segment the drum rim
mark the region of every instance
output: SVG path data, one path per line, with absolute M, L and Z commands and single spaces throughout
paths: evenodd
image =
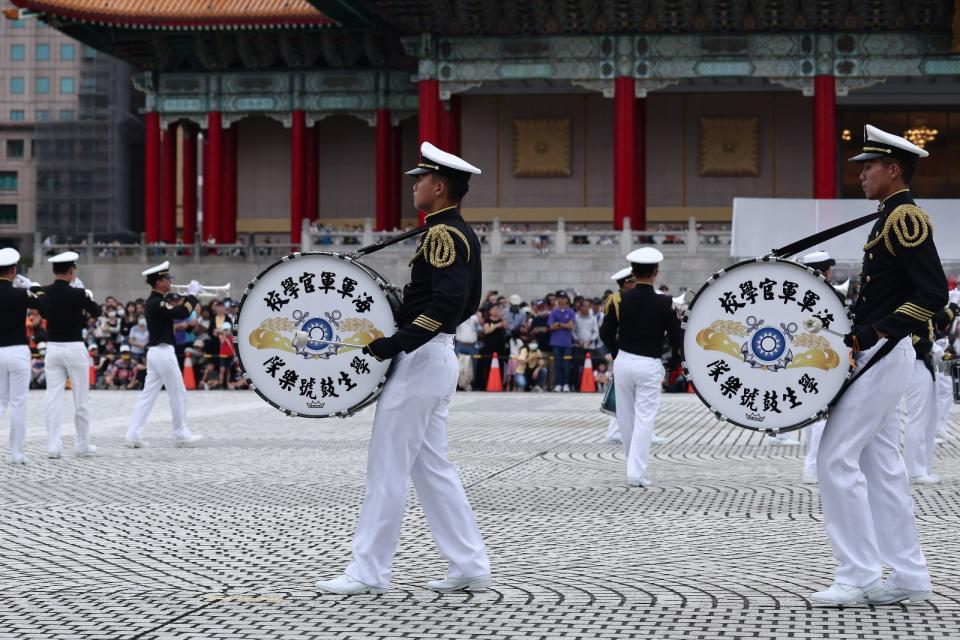
M 316 419 L 336 417 L 348 418 L 370 405 L 381 393 L 393 370 L 395 364 L 393 359 L 375 388 L 362 400 L 348 410 L 319 415 L 305 414 L 285 408 L 266 396 L 254 383 L 247 371 L 240 353 L 240 347 L 238 337 L 239 322 L 244 304 L 248 296 L 266 273 L 277 266 L 289 261 L 312 255 L 322 255 L 342 259 L 359 267 L 370 275 L 383 288 L 390 283 L 379 273 L 350 255 L 333 252 L 317 251 L 308 252 L 292 252 L 275 261 L 255 275 L 245 287 L 237 308 L 236 321 L 231 329 L 234 345 L 234 350 L 244 377 L 251 389 L 255 391 L 259 397 L 279 411 L 290 417 L 299 417 Z M 396 318 L 394 318 L 394 330 L 396 330 Z
M 852 320 L 851 310 L 843 303 L 843 299 L 840 295 L 826 279 L 821 272 L 805 265 L 787 259 L 774 256 L 764 256 L 741 261 L 713 273 L 710 277 L 698 290 L 684 312 L 681 319 L 680 338 L 681 346 L 685 343 L 687 324 L 689 314 L 704 291 L 710 285 L 731 270 L 751 264 L 776 262 L 786 264 L 807 271 L 829 286 L 841 301 L 846 312 L 848 320 Z M 783 433 L 798 430 L 823 419 L 828 415 L 831 405 L 836 395 L 831 398 L 827 405 L 811 417 L 801 422 L 779 429 L 769 429 L 741 423 L 723 414 L 704 398 L 693 381 L 687 365 L 686 352 L 684 348 L 684 356 L 681 362 L 682 369 L 694 392 L 703 404 L 712 412 L 717 419 L 751 431 L 775 433 Z M 849 381 L 855 370 L 849 362 L 845 381 Z

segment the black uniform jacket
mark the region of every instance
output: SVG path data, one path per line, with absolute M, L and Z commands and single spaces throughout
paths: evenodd
M 670 297 L 656 292 L 651 284 L 639 283 L 631 290 L 619 292 L 619 312 L 606 312 L 599 332 L 601 339 L 615 358 L 620 349 L 631 354 L 660 359 L 662 355 L 663 340 L 666 333 L 674 355 L 678 355 L 681 349 L 679 320 Z
M 479 240 L 470 225 L 463 220 L 458 207 L 454 206 L 428 215 L 426 219 L 428 230 L 423 237 L 411 262 L 411 282 L 404 287 L 403 300 L 398 315 L 399 330 L 392 337 L 399 349 L 409 353 L 421 346 L 439 333 L 454 333 L 457 326 L 476 312 L 481 298 L 481 249 Z
M 52 307 L 41 287 L 34 287 L 29 290 L 14 287 L 11 280 L 4 278 L 0 278 L 0 347 L 23 345 L 28 345 L 26 333 L 26 317 L 27 309 L 36 309 L 44 314 Z
M 43 314 L 47 321 L 48 342 L 79 342 L 83 340 L 82 332 L 86 324 L 84 312 L 93 317 L 98 317 L 101 313 L 101 307 L 87 296 L 85 291 L 71 286 L 67 281 L 57 280 L 43 289 L 52 306 L 48 312 Z
M 889 196 L 881 205 L 881 215 L 871 231 L 865 246 L 858 297 L 853 308 L 855 327 L 871 326 L 895 339 L 899 339 L 916 331 L 923 332 L 936 312 L 944 307 L 948 300 L 947 283 L 933 238 L 933 229 L 929 217 L 914 202 L 908 189 Z
M 187 318 L 198 304 L 197 298 L 189 295 L 185 297 L 183 303 L 179 305 L 172 304 L 165 301 L 163 295 L 158 290 L 153 290 L 145 303 L 145 314 L 149 336 L 148 346 L 154 346 L 162 344 L 176 345 L 173 326 L 175 321 Z

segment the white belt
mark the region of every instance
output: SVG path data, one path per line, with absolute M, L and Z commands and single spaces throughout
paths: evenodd
M 435 336 L 428 341 L 431 342 L 435 342 L 439 343 L 452 345 L 454 342 L 454 334 L 440 333 Z

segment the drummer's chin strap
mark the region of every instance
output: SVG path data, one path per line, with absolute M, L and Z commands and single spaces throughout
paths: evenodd
M 810 248 L 877 219 L 881 216 L 882 212 L 878 208 L 878 211 L 821 231 L 780 248 L 772 250 L 772 255 L 781 258 L 785 258 Z M 832 408 L 855 381 L 890 352 L 896 345 L 899 340 L 888 337 L 885 341 L 864 366 L 860 367 L 858 371 L 846 381 L 837 394 L 828 405 L 828 408 Z

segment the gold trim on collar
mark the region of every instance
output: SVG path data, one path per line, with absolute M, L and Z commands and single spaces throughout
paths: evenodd
M 904 192 L 909 192 L 910 190 L 909 188 L 906 188 L 899 190 L 887 196 L 887 197 L 880 201 L 881 204 L 885 203 L 888 200 L 896 195 L 897 195 Z
M 425 214 L 425 219 L 431 218 L 430 217 L 449 210 L 457 208 L 459 205 L 455 204 L 444 208 L 434 212 L 428 213 L 430 214 Z

